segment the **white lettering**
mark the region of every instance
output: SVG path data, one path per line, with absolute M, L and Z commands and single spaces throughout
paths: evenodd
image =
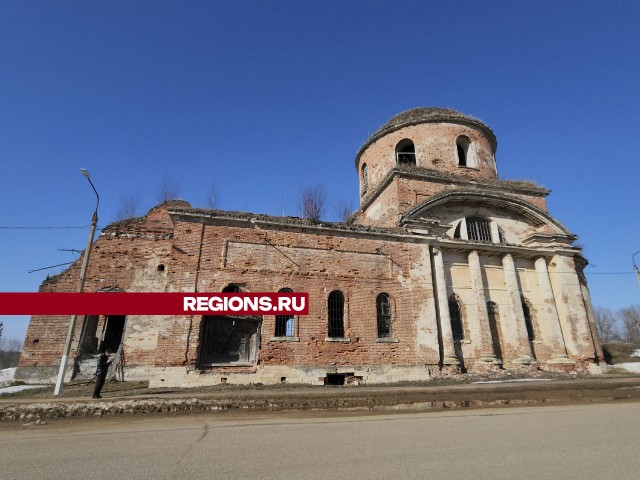
M 184 302 L 184 306 L 183 307 L 184 311 L 195 311 L 196 299 L 197 298 L 191 297 L 185 297 L 183 298 Z

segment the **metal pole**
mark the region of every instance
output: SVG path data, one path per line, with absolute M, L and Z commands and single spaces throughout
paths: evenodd
M 633 267 L 635 272 L 637 281 L 640 286 L 640 273 L 637 266 L 635 262 L 635 257 L 640 251 L 636 252 L 632 255 L 632 257 Z
M 83 291 L 90 254 L 98 219 L 98 214 L 99 196 L 89 177 L 88 172 L 82 168 L 81 171 L 90 183 L 96 195 L 97 199 L 96 208 L 93 214 L 91 227 L 80 273 L 80 277 L 77 292 Z M 71 316 L 62 358 L 61 359 L 60 366 L 54 391 L 54 395 L 58 396 L 62 391 L 65 373 L 71 348 L 74 330 L 77 319 L 77 313 Z

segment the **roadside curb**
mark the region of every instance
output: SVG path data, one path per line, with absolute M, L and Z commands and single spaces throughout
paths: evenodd
M 24 403 L 0 403 L 0 421 L 29 421 L 62 418 L 117 416 L 174 413 L 198 413 L 236 411 L 281 411 L 285 410 L 368 411 L 435 411 L 448 409 L 480 408 L 519 405 L 562 404 L 581 404 L 597 402 L 628 401 L 640 401 L 640 381 L 610 381 L 605 385 L 571 384 L 520 385 L 516 387 L 485 385 L 468 385 L 464 388 L 396 388 L 364 389 L 350 388 L 311 392 L 284 391 L 278 392 L 268 391 L 206 395 L 186 395 L 172 398 L 152 396 L 95 400 L 61 399 Z

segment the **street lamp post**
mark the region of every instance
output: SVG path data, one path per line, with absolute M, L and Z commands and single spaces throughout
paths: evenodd
M 640 253 L 640 251 L 636 251 L 632 256 L 632 260 L 634 269 L 639 286 L 640 284 L 640 273 L 635 261 L 635 256 Z
M 82 175 L 86 177 L 95 193 L 96 197 L 96 206 L 92 218 L 91 226 L 87 244 L 84 254 L 77 291 L 82 293 L 84 286 L 85 280 L 90 254 L 98 219 L 98 215 L 99 195 L 90 178 L 89 173 L 86 169 L 80 169 Z M 71 348 L 74 331 L 77 319 L 77 314 L 71 315 L 71 317 L 59 370 L 54 391 L 54 395 L 59 395 L 63 387 L 64 377 Z

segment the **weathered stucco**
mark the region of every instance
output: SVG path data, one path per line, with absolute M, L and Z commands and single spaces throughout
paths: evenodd
M 277 336 L 275 316 L 244 319 L 251 334 L 251 356 L 244 364 L 203 364 L 203 334 L 214 319 L 200 316 L 144 316 L 80 318 L 71 355 L 76 364 L 91 362 L 93 351 L 114 336 L 111 325 L 122 325 L 120 365 L 125 379 L 149 379 L 151 386 L 191 386 L 223 383 L 344 382 L 388 382 L 429 379 L 469 371 L 498 374 L 511 370 L 522 372 L 537 370 L 591 371 L 603 355 L 593 330 L 591 309 L 580 250 L 571 244 L 576 238 L 547 213 L 545 197 L 550 192 L 530 182 L 499 181 L 495 164 L 496 140 L 489 128 L 472 118 L 444 109 L 422 109 L 402 113 L 379 131 L 358 153 L 357 168 L 367 163 L 369 184 L 361 199 L 361 208 L 348 224 L 314 223 L 304 219 L 196 209 L 179 200 L 154 207 L 146 216 L 109 225 L 93 246 L 85 290 L 95 292 L 217 292 L 232 284 L 244 292 L 275 291 L 285 288 L 309 293 L 309 315 L 295 317 L 288 336 Z M 37 382 L 48 382 L 56 373 L 69 319 L 65 317 L 33 316 L 29 327 L 16 378 Z M 344 295 L 344 338 L 329 338 L 327 301 L 331 292 L 337 290 Z M 75 291 L 80 267 L 79 260 L 63 273 L 42 283 L 41 291 Z M 397 165 L 395 151 L 397 143 L 407 138 L 415 143 L 416 165 Z M 389 334 L 379 334 L 377 296 L 384 294 L 390 299 L 391 327 Z M 461 136 L 468 140 L 468 166 L 458 166 L 456 140 Z M 475 238 L 467 224 L 479 218 L 490 237 Z

